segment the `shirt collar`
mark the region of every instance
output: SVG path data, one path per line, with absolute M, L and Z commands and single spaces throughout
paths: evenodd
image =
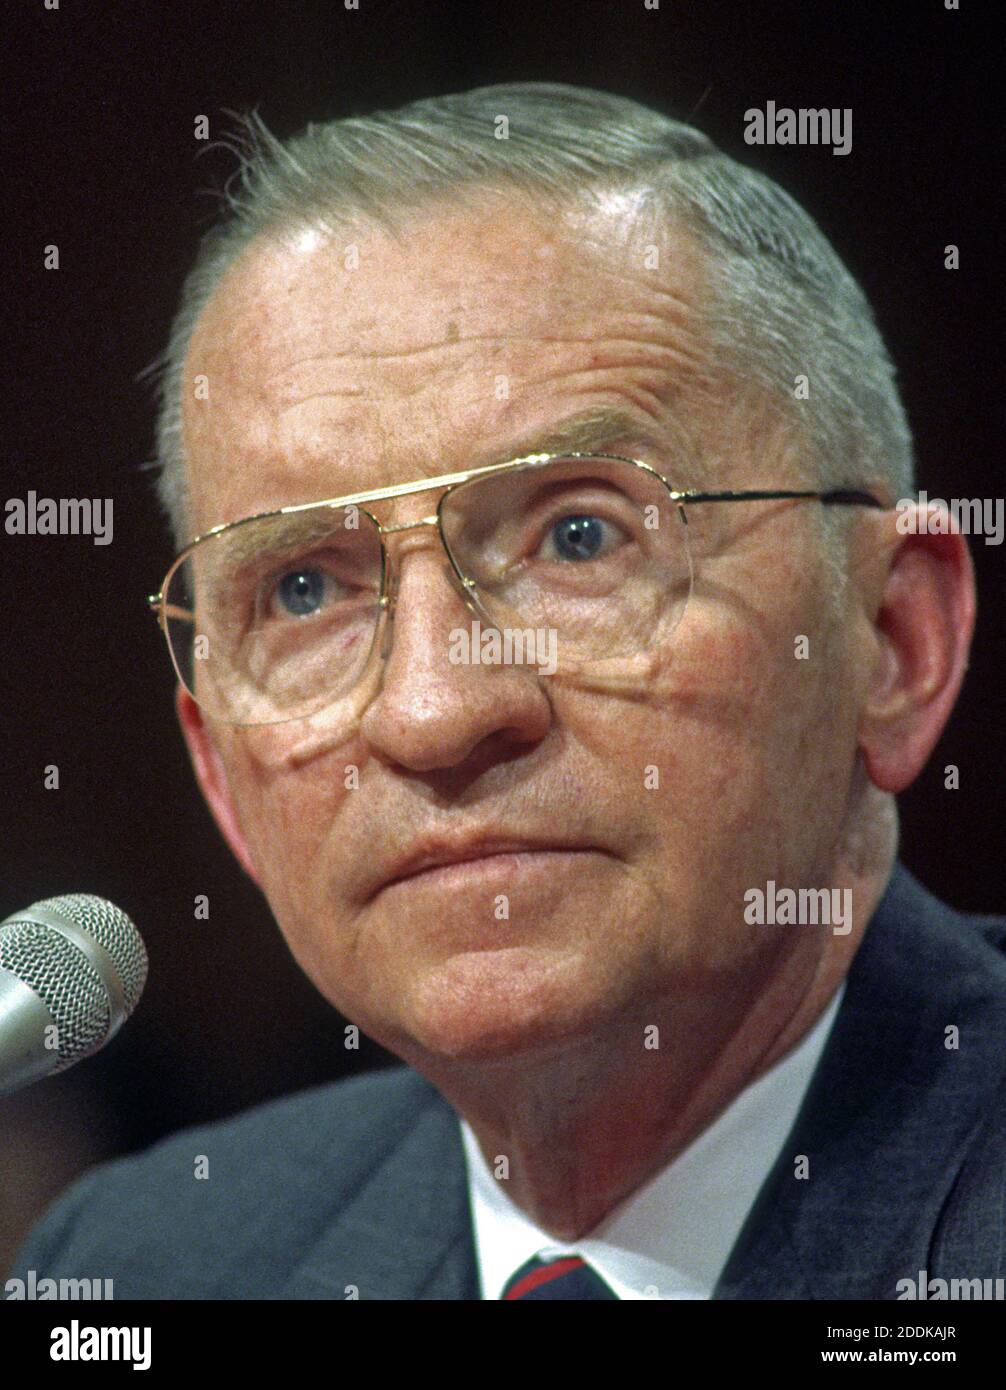
M 744 1222 L 793 1125 L 846 990 L 844 981 L 829 1005 L 798 1045 L 760 1078 L 742 1091 L 721 1115 L 677 1157 L 610 1212 L 588 1236 L 570 1244 L 556 1244 L 556 1238 L 537 1227 L 506 1193 L 505 1185 L 495 1180 L 467 1121 L 460 1119 L 483 1299 L 498 1300 L 509 1276 L 536 1253 L 545 1258 L 577 1253 L 601 1275 L 620 1298 L 709 1299 Z

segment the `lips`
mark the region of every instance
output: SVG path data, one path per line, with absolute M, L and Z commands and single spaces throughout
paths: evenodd
M 430 870 L 504 855 L 582 853 L 604 853 L 597 845 L 522 837 L 506 838 L 495 837 L 471 838 L 454 842 L 440 841 L 419 846 L 394 864 L 377 882 L 368 896 L 368 901 L 387 888 Z

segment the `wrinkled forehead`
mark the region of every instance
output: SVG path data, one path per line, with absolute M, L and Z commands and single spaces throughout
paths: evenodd
M 685 433 L 688 397 L 710 377 L 702 314 L 705 291 L 704 256 L 684 229 L 658 231 L 632 201 L 613 197 L 548 216 L 503 206 L 427 210 L 398 235 L 373 227 L 324 232 L 310 227 L 254 241 L 228 270 L 199 317 L 186 358 L 183 432 L 194 521 L 199 529 L 257 511 L 470 467 L 521 452 L 517 445 L 578 411 L 619 407 L 657 434 L 664 425 Z

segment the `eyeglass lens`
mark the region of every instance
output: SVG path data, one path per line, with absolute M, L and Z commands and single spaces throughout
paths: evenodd
M 663 482 L 646 468 L 611 458 L 560 458 L 470 480 L 444 494 L 440 508 L 442 534 L 454 567 L 468 580 L 479 611 L 497 628 L 553 632 L 560 661 L 593 662 L 634 654 L 667 639 L 679 621 L 692 586 L 687 529 Z M 267 724 L 303 717 L 348 698 L 366 670 L 380 621 L 383 568 L 381 533 L 365 510 L 351 507 L 319 508 L 250 520 L 203 541 L 171 573 L 165 595 L 169 645 L 180 680 L 209 713 L 235 724 Z

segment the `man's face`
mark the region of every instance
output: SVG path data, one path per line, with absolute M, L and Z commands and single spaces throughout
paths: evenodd
M 744 891 L 753 887 L 827 884 L 848 799 L 862 686 L 852 648 L 864 636 L 856 608 L 834 605 L 813 503 L 761 502 L 693 509 L 689 519 L 696 570 L 693 597 L 671 643 L 653 647 L 617 686 L 523 667 L 452 664 L 448 633 L 472 621 L 446 576 L 436 530 L 426 527 L 390 539 L 400 578 L 391 649 L 375 670 L 353 727 L 332 728 L 325 716 L 263 728 L 210 727 L 250 859 L 296 960 L 336 1008 L 405 1059 L 506 1057 L 676 1008 L 691 1028 L 730 1027 L 785 961 L 809 978 L 825 942 L 822 929 L 746 925 Z M 549 219 L 497 202 L 478 212 L 430 210 L 400 242 L 376 231 L 252 247 L 226 278 L 197 325 L 185 373 L 208 376 L 209 400 L 188 399 L 185 420 L 194 530 L 275 508 L 447 473 L 515 456 L 527 439 L 595 406 L 621 406 L 658 443 L 608 438 L 605 450 L 644 459 L 681 486 L 695 485 L 672 441 L 684 430 L 701 455 L 712 487 L 806 487 L 790 454 L 716 383 L 703 325 L 703 258 L 684 232 L 667 236 L 657 270 L 620 210 Z M 447 848 L 479 857 L 388 883 L 410 853 Z M 382 523 L 411 522 L 435 510 L 435 493 L 384 504 Z M 526 853 L 477 854 L 485 836 Z

